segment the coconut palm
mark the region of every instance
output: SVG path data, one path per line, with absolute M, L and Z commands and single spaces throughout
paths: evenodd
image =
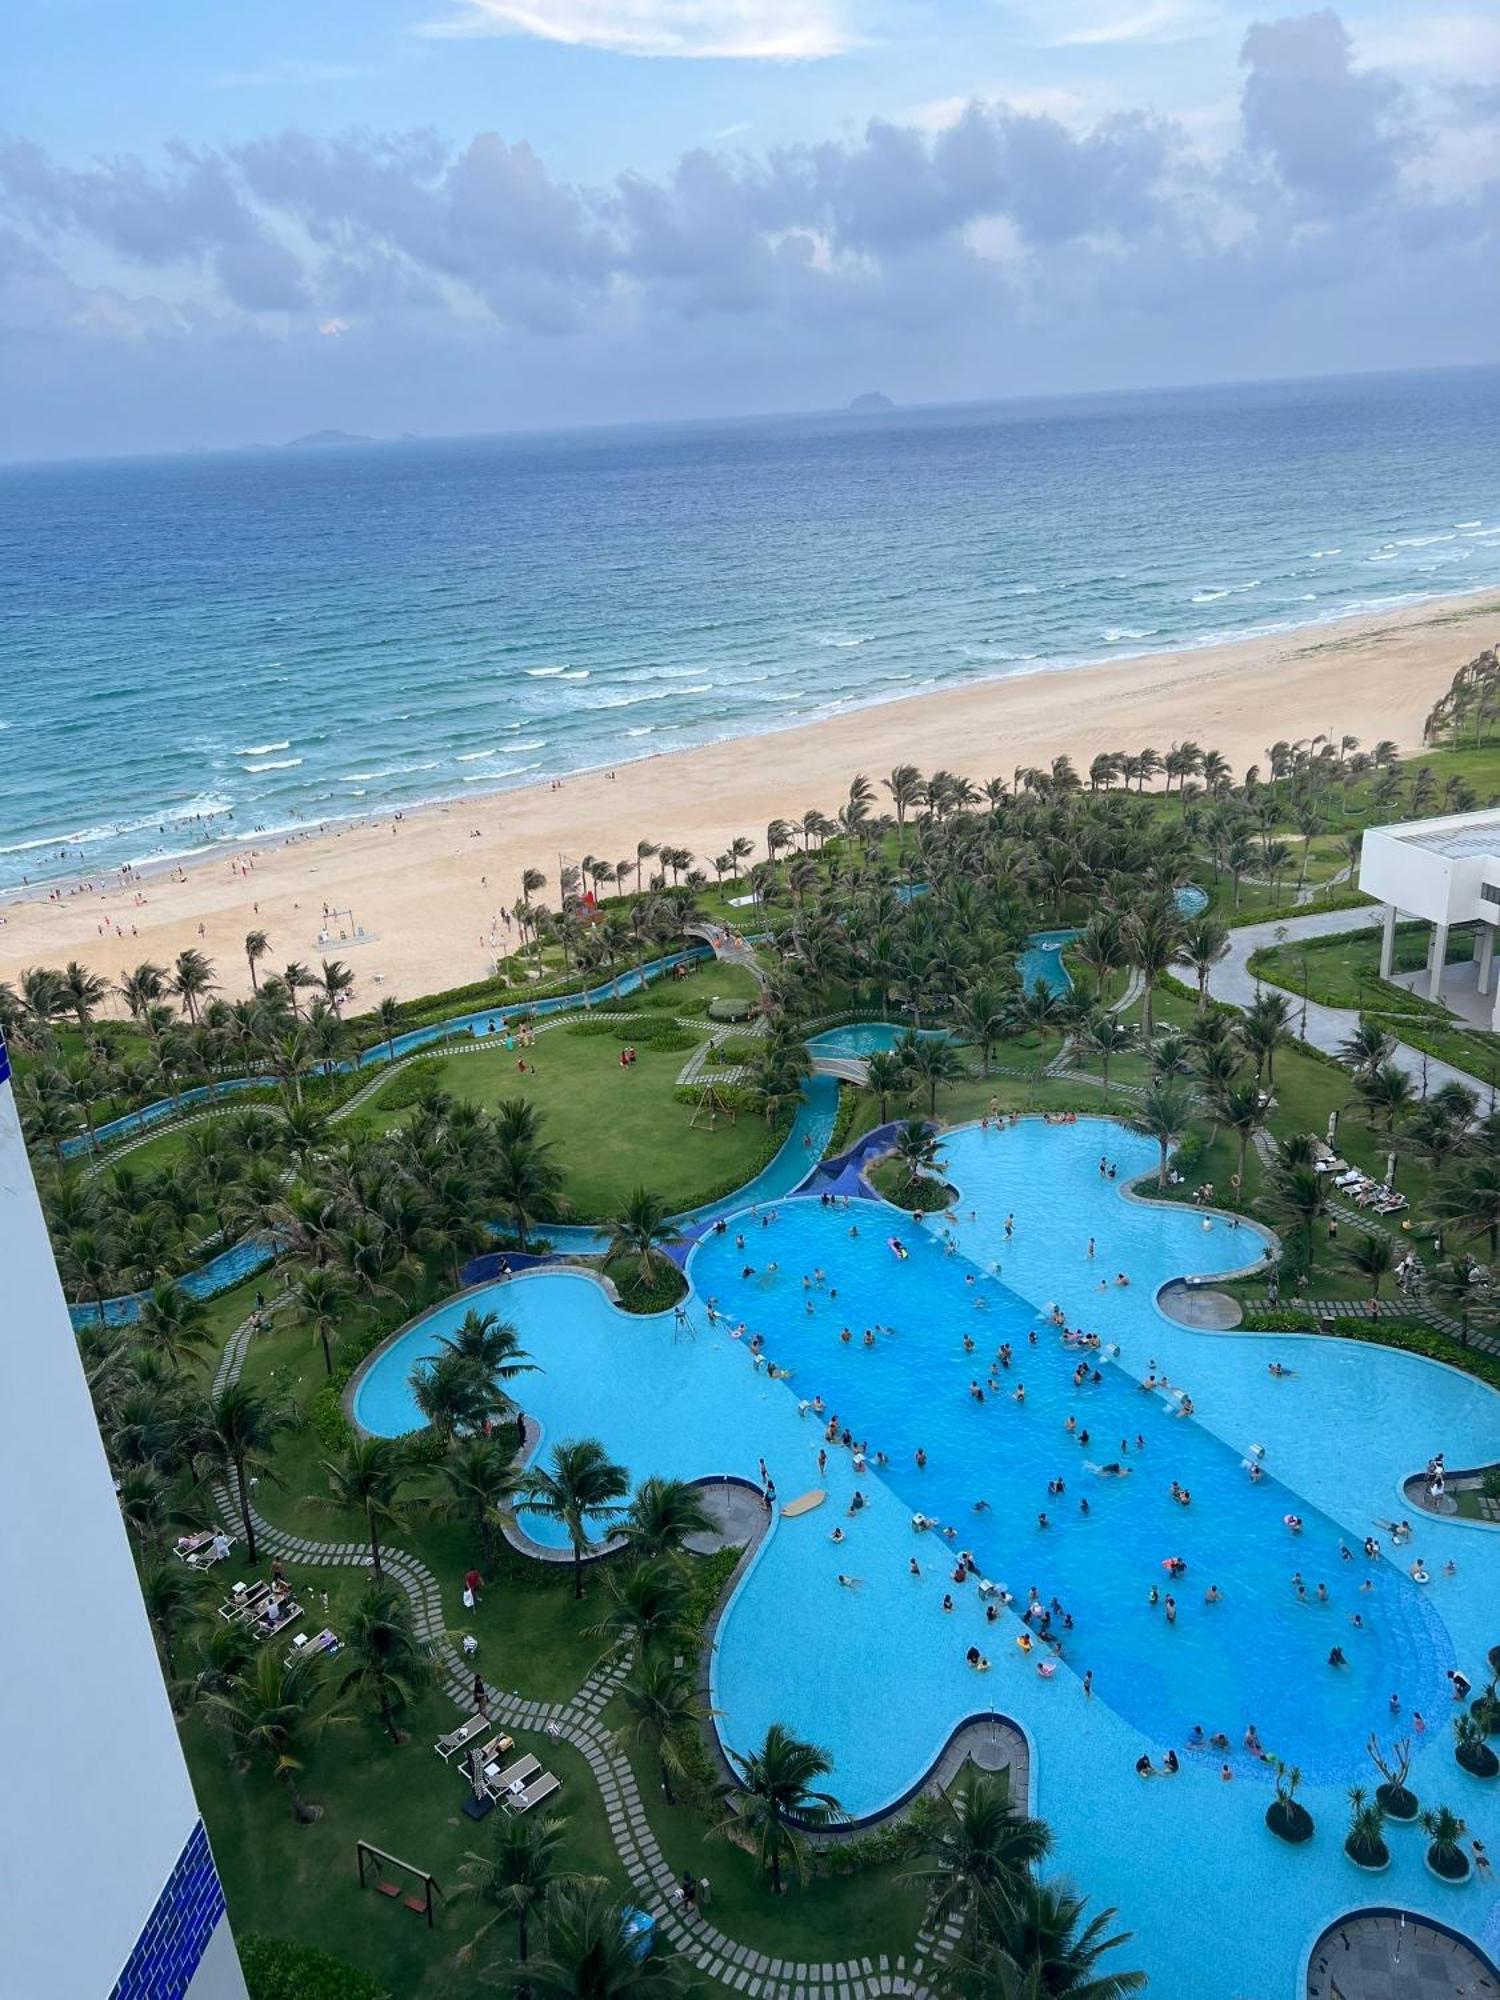
M 105 979 L 90 972 L 76 960 L 68 962 L 58 984 L 56 996 L 60 1006 L 73 1014 L 80 1031 L 86 1031 L 93 1017 L 108 996 L 109 984 Z
M 982 1073 L 987 1076 L 994 1044 L 1007 1032 L 1013 999 L 1012 991 L 996 979 L 982 978 L 966 988 L 959 996 L 953 1011 L 955 1024 L 963 1035 L 980 1049 Z
M 445 1447 L 461 1432 L 482 1433 L 486 1425 L 505 1413 L 509 1401 L 497 1384 L 468 1358 L 450 1351 L 417 1361 L 407 1380 L 420 1413 Z
M 1257 1078 L 1263 1077 L 1268 1088 L 1274 1088 L 1274 1059 L 1276 1050 L 1288 1041 L 1291 1004 L 1286 996 L 1277 992 L 1262 991 L 1237 1026 L 1240 1040 L 1248 1055 L 1255 1061 Z
M 286 1786 L 296 1822 L 308 1825 L 321 1817 L 323 1808 L 302 1800 L 296 1783 L 312 1744 L 327 1729 L 350 1721 L 349 1715 L 326 1698 L 321 1655 L 286 1665 L 281 1640 L 260 1649 L 246 1668 L 231 1677 L 226 1687 L 207 1692 L 202 1699 L 205 1711 L 223 1731 L 241 1769 L 259 1763 Z
M 526 1372 L 535 1372 L 535 1365 L 520 1344 L 516 1327 L 493 1313 L 471 1308 L 463 1317 L 452 1336 L 440 1336 L 440 1346 L 473 1365 L 480 1374 L 492 1381 L 509 1381 Z
M 1417 1094 L 1411 1079 L 1395 1062 L 1385 1062 L 1371 1072 L 1356 1078 L 1354 1087 L 1371 1127 L 1383 1126 L 1388 1136 L 1393 1136 L 1397 1124 L 1413 1105 Z
M 1167 1167 L 1169 1152 L 1186 1131 L 1193 1113 L 1195 1100 L 1191 1089 L 1183 1080 L 1168 1077 L 1154 1082 L 1147 1090 L 1128 1120 L 1131 1129 L 1155 1141 L 1159 1147 L 1158 1188 L 1165 1189 L 1167 1182 Z
M 251 1385 L 237 1380 L 205 1398 L 197 1414 L 192 1437 L 193 1455 L 199 1477 L 232 1480 L 246 1546 L 247 1561 L 253 1568 L 258 1561 L 255 1519 L 249 1499 L 251 1476 L 273 1478 L 272 1456 L 277 1438 L 293 1424 L 292 1416 Z
M 1235 1185 L 1239 1200 L 1243 1201 L 1245 1185 L 1245 1167 L 1248 1147 L 1268 1121 L 1269 1109 L 1265 1095 L 1256 1083 L 1231 1080 L 1213 1094 L 1211 1101 L 1215 1118 L 1235 1138 L 1237 1149 Z
M 964 1066 L 957 1050 L 945 1037 L 935 1036 L 908 1036 L 901 1046 L 901 1054 L 908 1073 L 915 1083 L 926 1085 L 929 1092 L 929 1114 L 935 1116 L 938 1084 L 955 1081 L 964 1074 Z
M 259 962 L 267 956 L 270 948 L 269 936 L 265 930 L 257 928 L 247 932 L 244 942 L 244 950 L 252 982 L 252 991 L 258 993 L 259 987 L 257 968 Z
M 170 990 L 183 1001 L 191 1021 L 195 1027 L 199 1020 L 199 1004 L 216 988 L 212 965 L 205 954 L 195 948 L 188 948 L 179 953 L 174 963 Z
M 401 1003 L 395 995 L 387 993 L 381 996 L 375 1007 L 374 1016 L 381 1033 L 389 1060 L 395 1060 L 395 1037 L 400 1027 L 402 1018 Z
M 350 1289 L 346 1280 L 332 1269 L 312 1267 L 299 1269 L 290 1287 L 290 1301 L 295 1317 L 310 1329 L 320 1345 L 328 1378 L 332 1377 L 332 1351 L 338 1341 L 340 1326 L 350 1302 Z
M 520 1249 L 525 1250 L 529 1231 L 535 1224 L 555 1219 L 560 1210 L 561 1175 L 552 1161 L 550 1148 L 535 1140 L 515 1139 L 499 1145 L 489 1175 L 489 1190 L 509 1215 Z
M 1034 1867 L 1051 1848 L 1051 1833 L 1043 1822 L 1015 1809 L 1007 1777 L 967 1767 L 958 1783 L 942 1795 L 937 1813 L 916 1832 L 914 1849 L 918 1864 L 906 1878 L 929 1893 L 927 1923 L 940 1929 L 954 1917 L 962 1919 L 966 1936 L 972 1943 L 983 1919 L 1011 1908 Z
M 1205 915 L 1192 920 L 1183 929 L 1181 944 L 1182 955 L 1193 967 L 1198 989 L 1198 1010 L 1200 1014 L 1206 1010 L 1208 995 L 1208 980 L 1213 966 L 1225 956 L 1229 947 L 1228 928 L 1216 919 Z
M 1460 1235 L 1486 1234 L 1491 1262 L 1500 1256 L 1500 1159 L 1482 1158 L 1463 1164 L 1454 1176 L 1440 1183 L 1433 1193 L 1430 1203 L 1437 1216 L 1455 1227 Z M 76 1237 L 71 1248 L 76 1251 Z
M 1395 1047 L 1395 1040 L 1373 1016 L 1361 1012 L 1356 1028 L 1338 1045 L 1337 1055 L 1358 1076 L 1370 1075 L 1387 1063 Z
M 1126 918 L 1122 927 L 1122 942 L 1127 961 L 1140 976 L 1142 983 L 1142 1033 L 1148 1043 L 1154 1039 L 1154 995 L 1157 984 L 1168 973 L 1179 948 L 1182 929 L 1180 915 L 1171 899 L 1152 901 Z
M 1369 1280 L 1372 1299 L 1379 1300 L 1381 1281 L 1393 1268 L 1395 1261 L 1395 1248 L 1390 1236 L 1383 1230 L 1361 1232 L 1343 1246 L 1343 1255 L 1350 1268 Z
M 889 1117 L 889 1102 L 892 1096 L 906 1096 L 909 1083 L 907 1068 L 895 1051 L 875 1051 L 865 1061 L 865 1085 L 878 1097 L 880 1109 L 880 1123 L 885 1125 Z
M 1305 1259 L 1311 1264 L 1314 1226 L 1326 1211 L 1328 1197 L 1325 1179 L 1311 1163 L 1291 1160 L 1283 1156 L 1270 1169 L 1261 1203 L 1274 1219 L 1286 1221 L 1302 1230 Z
M 913 1118 L 904 1122 L 895 1136 L 892 1153 L 903 1172 L 902 1188 L 907 1194 L 926 1175 L 930 1174 L 938 1164 L 939 1139 L 924 1120 Z
M 348 1615 L 340 1647 L 338 1693 L 363 1699 L 373 1705 L 393 1745 L 408 1740 L 396 1721 L 400 1711 L 437 1680 L 436 1665 L 429 1651 L 417 1640 L 407 1593 L 388 1581 L 378 1580 L 366 1585 Z
M 519 1818 L 502 1813 L 493 1824 L 493 1843 L 488 1854 L 466 1851 L 451 1900 L 476 1902 L 488 1913 L 457 1956 L 460 1963 L 469 1963 L 498 1924 L 514 1921 L 517 1927 L 517 1958 L 524 1966 L 529 1957 L 529 1929 L 532 1919 L 540 1914 L 552 1892 L 576 1879 L 560 1861 L 567 1823 L 561 1815 L 547 1813 Z
M 631 1548 L 642 1558 L 681 1551 L 690 1537 L 714 1534 L 717 1525 L 705 1506 L 700 1488 L 683 1480 L 650 1476 L 637 1487 L 621 1529 Z
M 357 1435 L 346 1445 L 339 1459 L 320 1461 L 330 1489 L 325 1505 L 362 1509 L 365 1515 L 373 1573 L 381 1578 L 381 1530 L 402 1525 L 406 1516 L 399 1497 L 412 1472 L 409 1453 L 399 1439 Z
M 495 1437 L 478 1434 L 456 1440 L 436 1472 L 440 1491 L 427 1505 L 437 1517 L 461 1522 L 474 1537 L 480 1561 L 486 1565 L 492 1562 L 498 1543 L 498 1533 L 511 1514 L 520 1476 L 513 1463 L 508 1444 Z
M 173 1280 L 165 1280 L 153 1285 L 141 1302 L 137 1322 L 137 1332 L 152 1350 L 162 1355 L 179 1371 L 191 1360 L 200 1358 L 212 1341 L 205 1302 L 186 1291 L 185 1287 Z
M 1130 1933 L 1106 1934 L 1116 1911 L 1107 1908 L 1085 1923 L 1085 1901 L 1064 1883 L 1025 1883 L 1016 1909 L 993 1936 L 984 1940 L 974 1963 L 959 1955 L 948 1978 L 966 2000 L 1123 2000 L 1146 1989 L 1146 1976 L 1139 1971 L 1111 1972 L 1100 1966 L 1105 1955 L 1129 1943 Z
M 770 1870 L 773 1894 L 782 1894 L 784 1863 L 800 1870 L 803 1864 L 803 1844 L 797 1836 L 797 1826 L 819 1828 L 846 1817 L 835 1795 L 816 1786 L 816 1780 L 832 1773 L 832 1762 L 826 1752 L 797 1738 L 780 1723 L 771 1724 L 759 1749 L 744 1755 L 726 1747 L 726 1753 L 744 1787 L 736 1806 L 720 1824 L 719 1833 L 746 1832 L 754 1839 L 762 1866 Z
M 672 1780 L 688 1767 L 683 1746 L 691 1740 L 707 1714 L 698 1694 L 694 1672 L 659 1649 L 640 1650 L 618 1694 L 629 1718 L 617 1732 L 617 1739 L 624 1749 L 639 1748 L 651 1756 L 658 1766 L 665 1803 L 674 1804 Z
M 1100 1066 L 1104 1101 L 1108 1103 L 1110 1066 L 1115 1057 L 1128 1053 L 1134 1042 L 1134 1031 L 1113 1012 L 1106 1009 L 1097 1009 L 1085 1016 L 1073 1033 L 1075 1045 L 1081 1053 L 1097 1058 Z
M 543 1952 L 528 1963 L 525 1983 L 537 2000 L 641 2000 L 685 1990 L 679 1969 L 655 1953 L 641 1957 L 629 1927 L 630 1912 L 600 1877 L 565 1881 L 550 1892 L 545 1902 Z
M 157 1555 L 142 1563 L 139 1578 L 141 1593 L 169 1684 L 177 1677 L 176 1649 L 183 1632 L 195 1622 L 202 1609 L 201 1578 L 174 1557 Z
M 690 1585 L 680 1561 L 669 1555 L 646 1557 L 620 1575 L 612 1571 L 606 1577 L 607 1603 L 603 1618 L 592 1629 L 593 1636 L 606 1638 L 612 1646 L 627 1642 L 637 1659 L 649 1651 L 679 1646 L 685 1637 Z
M 566 1528 L 574 1554 L 574 1597 L 581 1600 L 583 1593 L 583 1560 L 590 1546 L 589 1525 L 611 1526 L 622 1511 L 621 1504 L 630 1489 L 626 1469 L 610 1460 L 602 1444 L 592 1439 L 565 1441 L 554 1448 L 549 1466 L 532 1469 L 521 1484 L 526 1507 L 544 1518 L 560 1521 Z
M 664 1198 L 637 1184 L 613 1223 L 605 1254 L 606 1262 L 618 1258 L 635 1257 L 641 1285 L 649 1287 L 659 1271 L 671 1263 L 662 1246 L 677 1240 L 679 1233 L 671 1220 L 669 1207 Z

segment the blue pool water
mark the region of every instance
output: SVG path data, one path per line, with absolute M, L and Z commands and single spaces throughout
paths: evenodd
M 772 1222 L 745 1210 L 690 1256 L 692 1332 L 615 1312 L 589 1277 L 541 1272 L 481 1299 L 515 1322 L 542 1369 L 524 1388 L 544 1440 L 597 1435 L 634 1473 L 754 1476 L 764 1455 L 784 1500 L 821 1484 L 828 1503 L 769 1534 L 721 1623 L 712 1681 L 724 1739 L 741 1749 L 779 1719 L 831 1751 L 838 1795 L 853 1812 L 870 1811 L 920 1776 L 958 1719 L 993 1704 L 1025 1727 L 1035 1751 L 1034 1805 L 1057 1829 L 1057 1865 L 1119 1909 L 1159 1993 L 1225 2000 L 1290 1995 L 1300 1950 L 1361 1888 L 1339 1852 L 1347 1784 L 1371 1777 L 1361 1749 L 1371 1729 L 1390 1735 L 1389 1697 L 1428 1718 L 1412 1777 L 1425 1803 L 1452 1802 L 1483 1838 L 1500 1839 L 1500 1804 L 1448 1754 L 1444 1668 L 1456 1660 L 1478 1678 L 1500 1600 L 1500 1537 L 1458 1522 L 1423 1523 L 1416 1545 L 1435 1577 L 1423 1591 L 1396 1561 L 1365 1562 L 1362 1538 L 1404 1507 L 1399 1481 L 1437 1448 L 1458 1464 L 1494 1456 L 1500 1405 L 1482 1384 L 1414 1356 L 1320 1340 L 1198 1334 L 1165 1320 L 1154 1297 L 1166 1277 L 1233 1269 L 1260 1248 L 1255 1231 L 1130 1201 L 1096 1170 L 1103 1149 L 1127 1176 L 1150 1166 L 1155 1149 L 1107 1120 L 953 1133 L 944 1150 L 958 1205 L 923 1228 L 877 1203 L 830 1210 L 810 1198 L 781 1201 Z M 951 1523 L 984 1572 L 1016 1593 L 1058 1597 L 1075 1620 L 1062 1669 L 1044 1681 L 1017 1649 L 1014 1616 L 987 1624 L 972 1585 L 951 1586 L 949 1545 L 910 1526 L 917 1509 Z M 360 1385 L 355 1414 L 368 1428 L 395 1435 L 416 1421 L 405 1378 L 473 1297 L 443 1307 L 388 1349 Z M 1320 1833 L 1308 1851 L 1284 1849 L 1261 1826 L 1269 1781 L 1239 1741 L 1252 1720 L 1271 1749 L 1301 1764 Z M 1395 1834 L 1396 1863 L 1380 1895 L 1482 1930 L 1491 1893 L 1468 1890 L 1463 1910 L 1422 1871 L 1419 1835 Z M 1053 1299 L 1122 1350 L 1083 1390 L 1045 1315 Z M 820 1474 L 821 1427 L 798 1404 L 816 1392 L 891 1462 L 857 1477 L 838 1448 Z M 1153 1364 L 1190 1389 L 1199 1414 L 1185 1420 L 1136 1385 Z M 1184 1745 L 1198 1722 L 1231 1736 L 1233 1783 Z M 1186 1557 L 1174 1627 L 1147 1601 L 1166 1555 Z M 1004 1339 L 1016 1355 L 1000 1394 L 978 1405 L 966 1391 Z M 1186 1765 L 1174 1784 L 1142 1785 L 1133 1763 L 1174 1743 Z M 741 1317 L 793 1378 L 769 1382 L 729 1329 Z M 1224 1852 L 1233 1852 L 1233 1906 L 1257 1911 L 1226 1957 Z M 1253 1486 L 1242 1467 L 1250 1443 L 1265 1445 L 1268 1480 Z M 1330 1603 L 1298 1603 L 1292 1573 L 1328 1585 Z M 986 1677 L 963 1664 L 970 1643 L 994 1661 Z M 1087 1469 L 1117 1458 L 1133 1475 L 1113 1481 Z M 1069 1413 L 1092 1434 L 1086 1448 L 1064 1429 Z M 716 1297 L 730 1319 L 711 1327 L 704 1301 Z M 1287 1381 L 1268 1376 L 1273 1356 L 1297 1369 Z M 869 1503 L 855 1518 L 846 1512 L 856 1482 Z M 1193 1494 L 1187 1510 L 1170 1499 L 1173 1478 Z
M 893 1050 L 904 1038 L 907 1031 L 905 1025 L 889 1022 L 866 1021 L 846 1024 L 820 1033 L 809 1040 L 808 1047 L 814 1057 L 856 1058 Z M 920 1030 L 923 1039 L 950 1039 L 946 1030 Z
M 1064 949 L 1080 934 L 1076 928 L 1059 930 L 1033 933 L 1028 937 L 1025 949 L 1017 955 L 1016 965 L 1023 989 L 1028 995 L 1039 982 L 1055 995 L 1071 991 L 1072 980 L 1063 960 Z

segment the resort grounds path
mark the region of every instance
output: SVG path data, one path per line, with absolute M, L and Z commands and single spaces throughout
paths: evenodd
M 1380 925 L 1382 908 L 1373 905 L 1349 910 L 1289 917 L 1231 929 L 1228 954 L 1209 971 L 1208 989 L 1212 998 L 1245 1010 L 1253 1006 L 1259 989 L 1269 986 L 1284 992 L 1270 980 L 1258 980 L 1249 967 L 1250 957 L 1260 949 L 1309 938 L 1363 931 Z M 1480 1078 L 1398 1041 L 1390 1059 L 1419 1086 L 1425 1077 L 1429 1091 L 1454 1081 L 1485 1099 L 1490 1086 Z M 1305 1003 L 1305 1033 L 1297 1036 L 1328 1055 L 1335 1055 L 1358 1024 L 1358 1011 L 1310 1001 Z M 1293 1032 L 1303 1027 L 1304 1004 L 1300 995 L 1288 993 L 1294 1007 Z

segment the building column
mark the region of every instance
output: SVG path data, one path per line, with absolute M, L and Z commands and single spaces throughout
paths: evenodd
M 1482 921 L 1478 935 L 1478 956 L 1477 989 L 1481 995 L 1489 993 L 1492 974 L 1495 937 L 1495 926 Z
M 1432 925 L 1432 937 L 1429 988 L 1428 998 L 1438 1002 L 1441 998 L 1449 933 L 1449 926 L 1445 921 Z
M 1384 909 L 1379 968 L 1379 976 L 1384 980 L 1389 980 L 1392 973 L 1397 912 L 1394 905 L 1387 904 Z
M 1493 1031 L 1500 1032 L 1500 981 L 1497 982 L 1494 1002 L 1492 1007 L 1491 1026 Z

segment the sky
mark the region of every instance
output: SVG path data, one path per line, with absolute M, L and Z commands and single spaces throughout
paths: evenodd
M 0 88 L 0 458 L 44 457 L 267 444 L 325 427 L 390 437 L 838 407 L 870 388 L 907 403 L 1486 362 L 1500 357 L 1500 3 L 1372 0 L 1298 12 L 1225 0 L 258 0 L 250 6 L 167 0 L 11 0 Z

